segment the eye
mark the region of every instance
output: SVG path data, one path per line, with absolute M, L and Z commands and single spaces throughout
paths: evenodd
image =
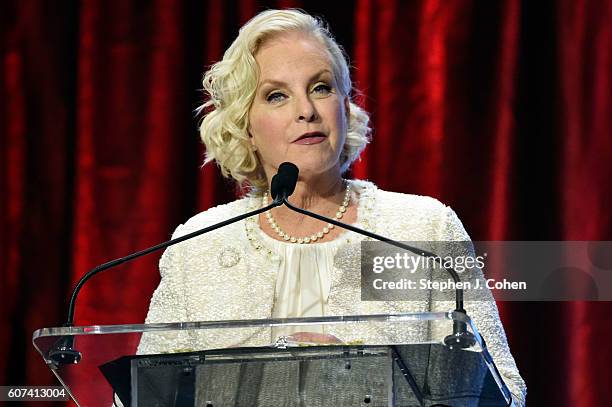
M 313 92 L 316 93 L 324 95 L 331 93 L 332 89 L 330 86 L 324 83 L 319 83 L 313 88 Z
M 276 103 L 282 101 L 285 97 L 285 95 L 283 93 L 279 92 L 272 92 L 274 93 L 270 93 L 266 98 L 266 101 L 273 103 Z

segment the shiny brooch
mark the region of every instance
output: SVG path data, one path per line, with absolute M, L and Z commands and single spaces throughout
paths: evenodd
M 235 266 L 240 260 L 240 254 L 235 248 L 231 247 L 226 247 L 221 250 L 218 256 L 218 262 L 221 267 L 227 268 Z

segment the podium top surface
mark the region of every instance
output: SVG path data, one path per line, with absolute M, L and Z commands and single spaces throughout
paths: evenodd
M 33 332 L 33 342 L 46 337 L 94 335 L 105 334 L 140 333 L 151 332 L 229 329 L 264 327 L 285 326 L 304 326 L 347 325 L 379 323 L 390 324 L 430 321 L 446 322 L 455 320 L 466 323 L 474 332 L 479 343 L 481 338 L 468 315 L 451 311 L 446 312 L 429 312 L 386 314 L 327 316 L 318 317 L 234 320 L 201 321 L 174 322 L 146 324 L 91 325 L 86 326 L 54 327 L 40 328 Z

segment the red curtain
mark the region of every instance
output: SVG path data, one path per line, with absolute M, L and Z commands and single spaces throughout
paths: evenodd
M 561 0 L 555 2 L 399 1 L 358 0 L 354 2 L 218 0 L 185 3 L 177 0 L 49 2 L 13 0 L 0 4 L 2 39 L 1 57 L 0 244 L 0 384 L 53 384 L 54 380 L 30 344 L 31 333 L 37 328 L 62 324 L 70 288 L 83 273 L 95 265 L 167 239 L 177 224 L 199 211 L 234 198 L 235 188 L 212 166 L 200 168 L 204 152 L 198 140 L 193 111 L 202 100 L 200 78 L 206 66 L 219 59 L 243 22 L 268 7 L 300 7 L 325 18 L 350 56 L 362 105 L 373 115 L 374 139 L 353 171 L 356 177 L 371 179 L 385 189 L 433 196 L 454 207 L 474 240 L 612 240 L 612 219 L 607 205 L 612 199 L 612 27 L 611 1 Z M 498 303 L 515 358 L 528 386 L 530 405 L 581 406 L 605 405 L 612 396 L 607 370 L 612 363 L 610 303 L 601 302 L 531 303 Z M 93 279 L 78 298 L 77 324 L 104 324 L 142 322 L 149 298 L 158 281 L 156 254 Z

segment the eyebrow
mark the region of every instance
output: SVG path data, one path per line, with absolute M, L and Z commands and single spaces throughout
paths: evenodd
M 286 85 L 286 83 L 282 81 L 270 79 L 266 79 L 260 83 L 260 88 L 267 84 L 270 84 L 276 86 L 282 86 Z M 331 74 L 333 75 L 331 71 L 327 69 L 322 69 L 310 77 L 308 81 L 310 82 L 320 77 L 324 74 L 326 73 Z

